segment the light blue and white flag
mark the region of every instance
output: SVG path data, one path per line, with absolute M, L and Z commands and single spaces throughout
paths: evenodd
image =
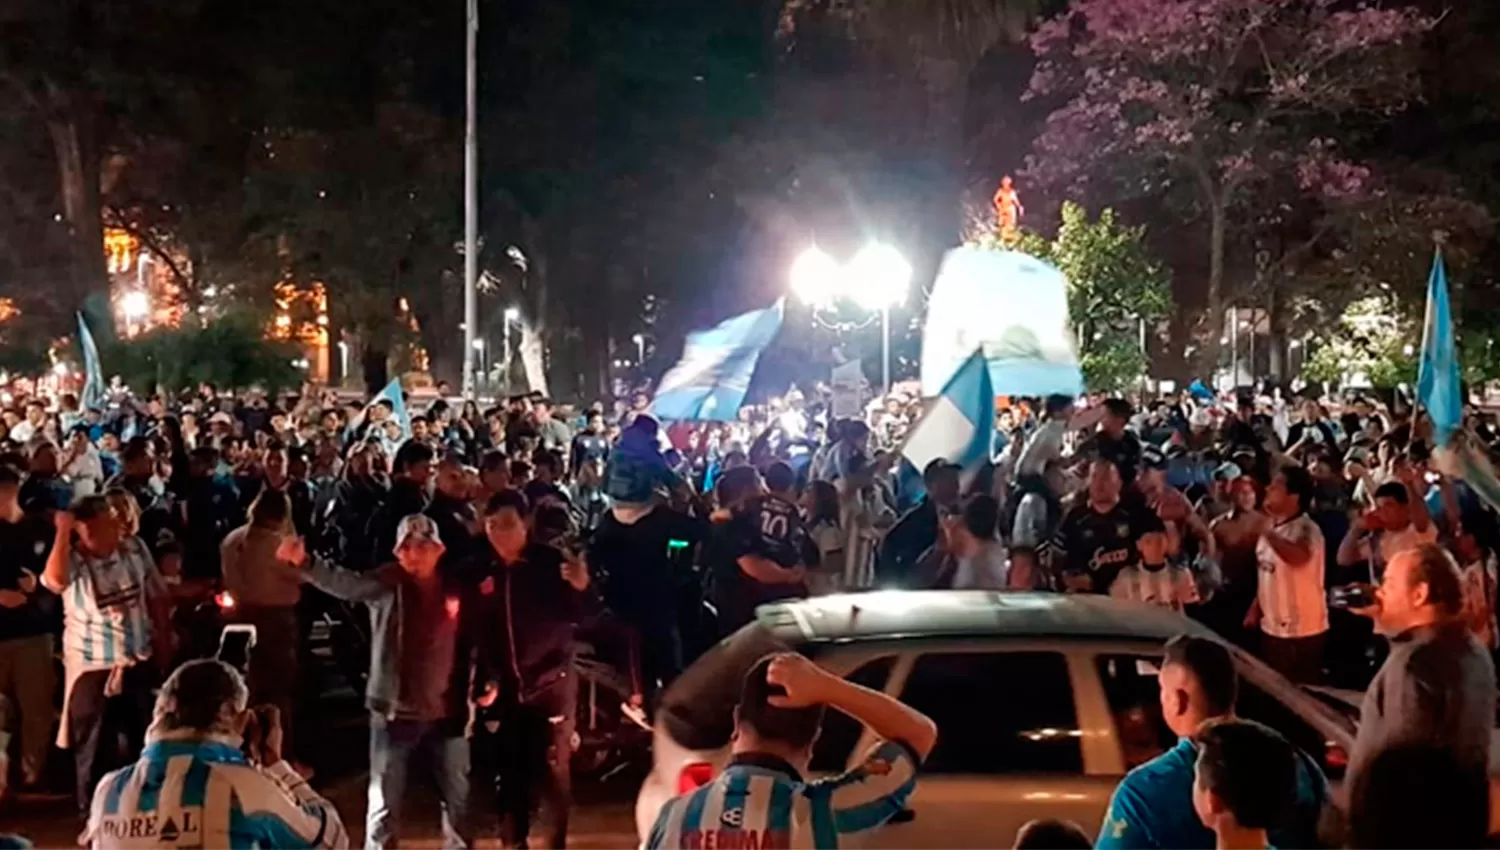
M 1435 446 L 1446 445 L 1451 435 L 1461 427 L 1463 413 L 1459 364 L 1450 307 L 1444 262 L 1440 250 L 1435 256 L 1429 279 L 1418 385 L 1417 400 L 1432 418 Z
M 655 416 L 665 421 L 735 421 L 746 396 L 760 355 L 778 333 L 783 320 L 784 298 L 770 307 L 735 316 L 708 330 L 692 333 L 687 338 L 682 358 L 660 381 L 650 409 Z
M 976 347 L 982 348 L 988 363 L 993 389 L 998 394 L 1014 396 L 1081 395 L 1084 389 L 1067 302 L 1068 280 L 1051 264 L 1017 251 L 996 251 L 967 246 L 949 250 L 939 269 L 925 319 L 921 368 L 922 394 L 928 397 L 936 395 L 962 366 Z
M 98 349 L 82 311 L 77 314 L 79 344 L 81 349 L 84 372 L 84 382 L 81 393 L 80 406 L 82 410 L 95 409 L 103 410 L 106 405 L 106 389 Z
M 405 403 L 402 389 L 399 378 L 393 380 L 372 400 L 372 404 L 385 400 L 389 401 L 393 410 L 392 417 L 401 424 L 403 440 L 411 437 L 411 422 Z
M 990 460 L 995 418 L 995 396 L 988 362 L 982 350 L 975 350 L 946 384 L 923 416 L 912 428 L 902 448 L 902 485 L 904 493 L 911 494 L 922 492 L 921 473 L 932 461 L 942 459 L 959 466 L 965 485 Z

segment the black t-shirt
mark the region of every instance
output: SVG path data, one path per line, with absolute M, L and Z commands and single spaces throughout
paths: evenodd
M 752 621 L 758 605 L 782 599 L 806 597 L 806 585 L 785 583 L 764 584 L 744 573 L 738 562 L 741 556 L 754 555 L 772 560 L 762 537 L 756 524 L 760 519 L 760 512 L 746 505 L 727 521 L 714 523 L 711 527 L 704 558 L 710 572 L 712 586 L 710 595 L 717 610 L 721 632 L 727 634 Z
M 41 578 L 54 536 L 51 523 L 37 516 L 26 515 L 16 522 L 0 521 L 0 590 L 20 590 L 28 572 L 35 583 L 27 605 L 12 609 L 0 608 L 0 641 L 52 633 L 58 622 L 58 598 L 41 586 Z
M 577 435 L 572 442 L 572 451 L 571 466 L 575 470 L 585 462 L 596 460 L 603 461 L 607 459 L 610 449 L 608 440 L 602 435 L 585 432 Z
M 656 505 L 650 512 L 631 523 L 624 523 L 612 512 L 606 512 L 590 537 L 588 545 L 588 563 L 600 580 L 606 605 L 617 614 L 638 626 L 662 618 L 665 612 L 672 611 L 678 589 L 693 578 L 692 552 L 707 530 L 703 522 L 664 505 Z
M 1134 433 L 1127 430 L 1117 439 L 1101 432 L 1096 436 L 1095 447 L 1099 457 L 1113 462 L 1119 470 L 1123 482 L 1127 487 L 1134 481 L 1138 473 L 1142 449 L 1139 440 Z
M 1121 570 L 1135 564 L 1139 558 L 1136 543 L 1146 526 L 1139 518 L 1138 511 L 1122 500 L 1108 512 L 1100 513 L 1087 503 L 1076 505 L 1065 514 L 1055 533 L 1052 543 L 1054 568 L 1062 575 L 1088 576 L 1091 581 L 1090 593 L 1107 593 L 1112 582 Z
M 766 494 L 751 500 L 732 519 L 740 554 L 753 554 L 775 562 L 781 567 L 790 569 L 804 563 L 816 563 L 816 559 L 807 560 L 808 536 L 798 507 L 790 501 L 773 494 Z

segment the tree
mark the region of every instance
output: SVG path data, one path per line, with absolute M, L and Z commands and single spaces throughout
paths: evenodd
M 1345 7 L 1336 0 L 1076 0 L 1067 11 L 1042 25 L 1030 40 L 1038 60 L 1026 97 L 1057 100 L 1027 161 L 1030 178 L 1060 191 L 1100 181 L 1131 196 L 1157 196 L 1180 202 L 1189 215 L 1207 218 L 1207 319 L 1223 316 L 1227 241 L 1246 215 L 1244 201 L 1259 184 L 1278 174 L 1295 174 L 1300 193 L 1333 197 L 1361 192 L 1370 173 L 1364 165 L 1349 161 L 1332 136 L 1343 121 L 1391 116 L 1419 94 L 1419 40 L 1436 22 L 1409 8 Z M 1217 363 L 1219 333 L 1207 325 L 1199 328 L 1205 362 Z
M 1414 339 L 1419 339 L 1420 330 L 1410 317 L 1398 313 L 1389 298 L 1371 297 L 1358 300 L 1349 305 L 1334 327 L 1332 333 L 1321 339 L 1302 370 L 1306 379 L 1341 385 L 1363 379 L 1375 387 L 1392 388 L 1401 383 L 1414 384 L 1417 374 L 1417 361 L 1413 354 Z
M 1092 222 L 1083 206 L 1070 202 L 1063 204 L 1057 236 L 1049 240 L 1033 232 L 1025 233 L 1018 249 L 1056 265 L 1068 279 L 1068 311 L 1076 326 L 1078 352 L 1086 384 L 1091 390 L 1118 391 L 1137 384 L 1148 368 L 1146 345 L 1147 330 L 1156 328 L 1172 309 L 1170 277 L 1145 249 L 1145 228 L 1118 224 L 1114 211 L 1107 208 Z
M 160 387 L 173 393 L 208 381 L 223 389 L 263 388 L 269 393 L 297 387 L 305 377 L 292 363 L 297 354 L 296 346 L 267 340 L 265 322 L 250 312 L 236 312 L 205 324 L 191 321 L 179 327 L 158 329 L 136 338 L 112 343 L 101 350 L 101 363 L 110 374 L 119 374 L 126 383 L 140 393 L 148 394 Z

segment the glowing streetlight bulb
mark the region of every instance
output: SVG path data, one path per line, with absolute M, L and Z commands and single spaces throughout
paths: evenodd
M 477 351 L 482 351 L 485 347 L 485 341 L 481 338 L 476 338 L 472 344 L 473 348 Z
M 900 252 L 887 244 L 876 242 L 866 246 L 851 260 L 846 273 L 847 281 L 847 294 L 868 309 L 879 309 L 900 305 L 906 298 L 912 275 L 912 268 Z
M 520 314 L 519 310 L 513 306 L 504 310 L 504 319 L 508 322 L 514 322 L 519 320 Z
M 833 258 L 814 245 L 797 257 L 790 270 L 790 282 L 794 293 L 804 302 L 814 306 L 829 304 L 836 298 L 841 289 L 843 270 Z
M 131 291 L 123 296 L 121 300 L 122 311 L 127 321 L 138 321 L 143 319 L 149 314 L 151 306 L 149 296 L 143 291 Z

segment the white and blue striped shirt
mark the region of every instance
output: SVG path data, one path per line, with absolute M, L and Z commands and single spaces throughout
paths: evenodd
M 753 754 L 739 754 L 712 783 L 668 802 L 659 814 L 644 847 L 665 850 L 721 850 L 783 848 L 838 848 L 844 838 L 878 828 L 900 812 L 916 784 L 917 761 L 909 747 L 895 742 L 881 742 L 858 768 L 830 779 L 806 783 L 789 764 L 775 757 Z
M 146 746 L 138 763 L 106 775 L 96 788 L 84 841 L 94 848 L 322 848 L 340 850 L 350 843 L 336 810 L 283 762 L 264 769 L 251 765 L 231 742 L 215 739 L 156 740 Z
M 101 558 L 89 556 L 76 549 L 70 553 L 67 584 L 63 587 L 48 587 L 63 598 L 63 654 L 65 667 L 73 674 L 94 670 L 103 670 L 144 661 L 152 655 L 152 630 L 147 601 L 149 597 L 164 591 L 164 584 L 146 547 L 137 537 L 126 539 L 115 553 Z

